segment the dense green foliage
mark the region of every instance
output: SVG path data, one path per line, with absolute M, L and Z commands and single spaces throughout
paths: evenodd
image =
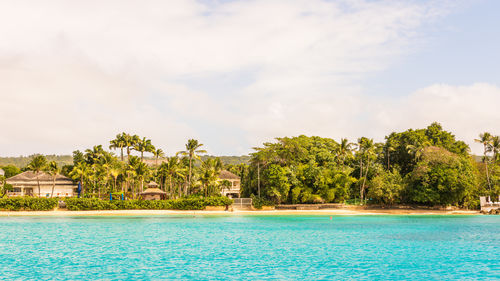
M 76 211 L 79 210 L 128 210 L 137 209 L 160 210 L 201 210 L 208 206 L 224 206 L 232 204 L 232 200 L 226 197 L 222 197 L 208 197 L 204 198 L 200 197 L 192 197 L 179 199 L 169 200 L 104 200 L 96 198 L 66 198 L 65 200 L 68 210 Z
M 0 198 L 0 210 L 13 211 L 47 211 L 52 210 L 58 205 L 58 200 L 54 198 L 45 198 L 23 197 L 17 197 L 13 198 Z
M 263 147 L 256 148 L 256 152 L 251 155 L 250 165 L 242 169 L 239 174 L 243 179 L 243 195 L 271 200 L 277 203 L 298 203 L 359 202 L 390 205 L 394 204 L 449 205 L 477 208 L 479 196 L 490 195 L 495 198 L 500 192 L 500 169 L 499 164 L 500 138 L 486 134 L 481 141 L 485 146 L 485 155 L 482 163 L 477 163 L 469 152 L 469 147 L 462 141 L 456 140 L 454 135 L 446 131 L 436 122 L 426 128 L 392 133 L 386 137 L 384 143 L 376 143 L 371 139 L 362 137 L 354 144 L 342 138 L 339 142 L 326 138 L 305 136 L 277 138 L 275 143 L 264 143 Z

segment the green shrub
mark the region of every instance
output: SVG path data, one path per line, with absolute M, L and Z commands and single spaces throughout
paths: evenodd
M 171 200 L 115 200 L 111 201 L 94 198 L 66 198 L 65 200 L 68 210 L 76 211 L 81 210 L 137 210 L 141 209 L 152 210 L 201 210 L 208 206 L 224 206 L 232 204 L 232 200 L 226 197 L 209 197 L 205 198 L 199 197 L 189 197 L 191 198 L 186 198 Z
M 275 203 L 272 201 L 262 198 L 260 198 L 252 194 L 251 196 L 252 200 L 252 204 L 254 208 L 258 209 L 262 209 L 263 206 L 275 206 Z
M 23 197 L 17 197 L 13 198 L 6 198 L 0 199 L 0 210 L 15 211 L 46 211 L 53 210 L 57 206 L 58 202 L 58 198 L 45 198 Z

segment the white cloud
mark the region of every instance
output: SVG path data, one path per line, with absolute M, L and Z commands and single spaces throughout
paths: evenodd
M 211 153 L 224 154 L 247 153 L 250 147 L 276 136 L 302 134 L 314 134 L 338 138 L 342 136 L 383 135 L 395 127 L 415 124 L 413 119 L 394 117 L 399 111 L 387 110 L 388 102 L 366 96 L 356 82 L 366 74 L 382 70 L 413 50 L 411 45 L 420 39 L 419 28 L 446 13 L 450 7 L 434 2 L 380 1 L 263 0 L 222 2 L 209 5 L 194 1 L 40 1 L 0 1 L 0 116 L 3 126 L 0 138 L 0 156 L 36 153 L 67 153 L 96 144 L 104 144 L 118 132 L 126 131 L 147 136 L 170 153 L 180 150 L 187 137 L 201 138 Z M 233 73 L 242 73 L 237 79 L 247 81 L 242 85 L 220 93 L 217 89 L 197 87 L 198 79 L 215 79 Z M 419 92 L 397 106 L 409 109 L 423 93 Z M 432 121 L 449 118 L 449 112 L 429 116 Z M 460 93 L 458 101 L 450 110 L 460 107 Z

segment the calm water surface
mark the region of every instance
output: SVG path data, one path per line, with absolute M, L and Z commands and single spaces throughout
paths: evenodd
M 184 280 L 338 280 L 354 279 L 385 280 L 500 280 L 500 216 L 343 216 L 331 218 L 327 216 L 177 216 L 158 216 L 154 217 L 120 217 L 0 218 L 0 279 L 29 280 L 97 280 L 169 279 Z

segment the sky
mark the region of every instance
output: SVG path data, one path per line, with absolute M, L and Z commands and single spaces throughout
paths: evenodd
M 473 153 L 481 153 L 481 147 L 473 141 L 483 131 L 500 134 L 500 29 L 500 0 L 419 1 L 329 0 L 274 0 L 222 1 L 213 0 L 127 1 L 50 1 L 0 0 L 0 156 L 43 154 L 67 154 L 101 144 L 107 147 L 117 133 L 126 132 L 150 138 L 154 145 L 170 155 L 182 149 L 188 138 L 197 138 L 211 155 L 243 155 L 265 142 L 284 136 L 315 135 L 339 139 L 345 136 L 353 142 L 362 135 L 380 141 L 391 132 L 424 127 L 435 121 L 470 145 Z

